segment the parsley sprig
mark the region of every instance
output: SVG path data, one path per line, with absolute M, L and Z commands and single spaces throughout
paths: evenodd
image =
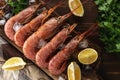
M 8 0 L 7 3 L 8 4 L 12 7 L 12 10 L 13 14 L 16 14 L 28 6 L 28 0 Z
M 112 53 L 120 53 L 120 0 L 95 0 L 96 5 L 97 4 L 99 11 L 98 21 L 99 23 L 100 29 L 99 33 L 100 37 L 100 39 L 104 44 L 104 46 L 107 52 Z

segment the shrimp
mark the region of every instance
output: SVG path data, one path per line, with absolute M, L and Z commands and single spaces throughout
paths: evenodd
M 75 36 L 64 48 L 60 51 L 51 59 L 49 63 L 48 68 L 51 74 L 55 75 L 59 75 L 60 74 L 66 69 L 67 65 L 67 61 L 69 58 L 71 56 L 78 46 L 80 41 L 87 37 L 89 34 L 90 32 L 90 34 L 94 32 L 96 30 L 97 26 L 96 25 L 91 27 L 88 29 L 88 30 L 80 35 Z
M 36 55 L 36 62 L 39 67 L 46 68 L 48 67 L 48 64 L 50 59 L 54 54 L 55 50 L 66 40 L 68 36 L 75 27 L 76 25 L 77 27 L 77 24 L 73 24 L 72 26 L 62 29 L 57 35 L 52 38 L 52 40 L 39 50 Z
M 53 33 L 55 29 L 62 25 L 63 22 L 66 22 L 64 21 L 72 15 L 71 11 L 70 13 L 66 14 L 62 16 L 57 17 L 53 17 L 51 18 L 46 22 L 34 33 L 26 40 L 23 46 L 23 52 L 26 57 L 31 60 L 35 60 L 35 57 L 37 52 L 40 48 L 37 47 L 39 43 L 41 40 L 44 41 L 50 37 Z
M 44 20 L 49 17 L 54 10 L 61 5 L 60 2 L 59 4 L 49 10 L 46 10 L 44 11 L 38 16 L 31 21 L 25 25 L 19 30 L 15 33 L 14 38 L 14 40 L 17 46 L 22 47 L 26 39 L 33 33 L 38 29 L 43 21 Z
M 24 23 L 28 21 L 37 10 L 38 8 L 43 6 L 45 4 L 40 3 L 42 4 L 39 4 L 33 5 L 23 10 L 16 15 L 10 18 L 6 23 L 4 29 L 6 35 L 10 40 L 14 41 L 14 36 L 15 32 L 13 28 L 13 27 L 16 22 L 20 23 Z

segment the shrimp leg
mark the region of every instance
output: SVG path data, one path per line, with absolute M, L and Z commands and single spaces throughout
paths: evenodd
M 37 51 L 41 48 L 38 48 L 38 45 L 40 41 L 44 41 L 49 38 L 55 29 L 61 26 L 63 22 L 65 22 L 66 19 L 70 17 L 72 13 L 67 13 L 69 14 L 62 15 L 64 16 L 54 17 L 50 19 L 46 22 L 34 33 L 26 40 L 23 46 L 23 52 L 26 57 L 31 60 L 35 60 L 35 58 Z
M 76 49 L 79 44 L 79 42 L 88 36 L 89 34 L 90 32 L 90 34 L 94 32 L 96 29 L 97 28 L 96 25 L 91 27 L 88 29 L 88 30 L 80 35 L 75 36 L 64 48 L 60 51 L 50 60 L 48 68 L 51 74 L 55 75 L 59 75 L 60 74 L 66 69 L 67 65 L 67 61 L 69 58 L 73 53 Z
M 43 6 L 42 2 L 41 4 L 37 5 L 39 4 L 33 5 L 23 10 L 16 15 L 10 18 L 6 23 L 4 29 L 6 35 L 10 40 L 14 41 L 14 36 L 15 32 L 13 28 L 13 27 L 16 22 L 23 23 L 27 20 L 28 20 L 29 17 L 29 20 L 31 16 L 32 18 L 32 16 L 36 11 L 38 8 Z
M 39 50 L 36 55 L 36 62 L 39 67 L 46 68 L 48 67 L 48 64 L 50 59 L 54 54 L 55 50 L 66 40 L 68 36 L 74 28 L 76 25 L 77 27 L 77 24 L 73 24 L 72 26 L 62 29 L 57 35 L 52 38 L 52 40 Z
M 46 10 L 42 12 L 42 13 L 31 21 L 25 25 L 19 30 L 16 32 L 14 36 L 14 40 L 17 45 L 17 46 L 22 47 L 26 39 L 39 28 L 42 22 L 42 21 L 44 18 L 47 19 L 55 9 L 59 6 L 61 5 L 59 4 L 49 10 Z

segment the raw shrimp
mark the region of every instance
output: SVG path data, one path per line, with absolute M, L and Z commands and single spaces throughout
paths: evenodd
M 37 51 L 41 48 L 38 48 L 38 45 L 41 40 L 44 41 L 50 37 L 51 35 L 51 33 L 52 35 L 55 29 L 56 31 L 56 27 L 57 28 L 62 25 L 62 24 L 66 19 L 70 17 L 72 13 L 71 12 L 62 16 L 56 17 L 54 17 L 50 19 L 46 22 L 34 33 L 26 40 L 23 46 L 23 52 L 26 57 L 31 60 L 35 60 L 35 58 Z
M 52 40 L 39 50 L 36 55 L 36 62 L 39 67 L 46 68 L 48 67 L 48 64 L 50 59 L 54 54 L 55 50 L 66 40 L 68 36 L 75 27 L 76 25 L 77 27 L 77 24 L 73 24 L 72 26 L 62 29 L 59 33 L 52 38 Z
M 46 10 L 44 11 L 38 16 L 31 21 L 25 25 L 19 30 L 15 33 L 14 38 L 14 40 L 17 45 L 17 46 L 22 47 L 26 39 L 33 33 L 38 29 L 43 21 L 44 20 L 49 17 L 54 10 L 59 6 L 61 5 L 60 2 L 59 4 L 55 6 L 49 10 Z
M 69 58 L 71 56 L 78 46 L 80 41 L 87 37 L 89 34 L 90 32 L 90 34 L 94 32 L 96 30 L 97 26 L 96 25 L 91 27 L 90 27 L 87 31 L 80 35 L 75 36 L 64 48 L 60 51 L 50 60 L 48 68 L 51 74 L 55 75 L 59 75 L 60 74 L 65 70 L 67 65 L 67 61 Z
M 22 24 L 23 23 L 27 22 L 32 16 L 36 11 L 38 8 L 43 6 L 42 2 L 41 4 L 39 4 L 33 5 L 23 10 L 16 15 L 10 18 L 6 23 L 4 29 L 6 35 L 10 40 L 14 41 L 14 36 L 15 32 L 13 28 L 14 24 L 17 22 Z

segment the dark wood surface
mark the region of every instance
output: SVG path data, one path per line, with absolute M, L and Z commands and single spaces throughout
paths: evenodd
M 70 24 L 74 24 L 72 23 L 77 22 L 79 25 L 79 27 L 75 29 L 78 31 L 85 31 L 85 29 L 89 27 L 94 23 L 95 23 L 96 18 L 97 14 L 97 8 L 94 2 L 95 1 L 89 0 L 82 0 L 83 5 L 85 13 L 83 17 L 77 17 L 73 15 L 66 21 Z M 60 7 L 56 9 L 56 13 L 58 13 L 58 15 L 63 15 L 70 12 L 68 5 L 68 0 L 65 0 L 62 5 L 61 7 L 60 5 Z M 15 47 L 22 53 L 22 49 L 16 46 L 14 42 L 10 41 L 6 36 L 4 32 L 4 27 L 1 27 L 1 31 L 0 32 L 1 32 L 1 36 L 5 39 L 11 44 Z M 48 8 L 55 6 L 59 1 L 60 0 L 52 0 L 47 3 L 48 4 L 47 7 Z M 47 69 L 41 69 L 54 79 L 57 80 L 59 76 L 57 76 L 51 75 Z M 63 73 L 61 74 L 66 76 L 66 70 L 65 73 Z M 93 79 L 96 80 L 96 79 L 97 78 Z M 83 28 L 78 28 L 81 27 Z M 84 78 L 83 80 L 85 80 Z
M 103 80 L 120 80 L 120 54 L 112 53 L 114 54 L 106 53 L 103 52 L 102 54 L 102 58 L 99 71 L 100 75 L 103 75 L 101 76 L 105 79 Z
M 120 57 L 117 56 L 113 54 L 106 54 L 106 53 L 104 53 L 104 51 L 102 51 L 102 53 L 100 55 L 101 56 L 101 63 L 100 63 L 100 66 L 98 70 L 97 74 L 99 73 L 100 75 L 102 75 L 103 78 L 103 80 L 120 80 L 120 69 L 119 68 L 120 68 Z M 73 20 L 74 17 L 76 16 L 73 17 L 73 18 L 70 19 L 70 20 L 68 20 L 68 22 L 71 22 L 71 20 L 74 22 L 74 21 L 77 21 L 78 20 L 80 26 L 84 27 L 85 28 L 91 26 L 92 24 L 91 23 L 94 23 L 96 19 L 96 16 L 97 16 L 97 8 L 96 6 L 92 0 L 82 0 L 82 2 L 84 2 L 83 6 L 84 5 L 84 8 L 85 8 L 85 14 L 84 17 L 81 18 L 76 20 Z M 18 52 L 21 53 L 23 51 L 12 42 L 5 35 L 3 30 L 3 27 L 0 28 L 1 31 L 0 31 L 1 36 L 9 42 L 10 44 L 12 44 L 12 46 L 14 46 L 12 49 L 14 49 L 17 48 L 19 51 L 15 52 L 18 53 Z M 66 12 L 69 12 L 68 7 L 66 7 L 67 6 L 67 4 L 57 9 L 56 11 L 57 13 L 61 13 L 59 15 L 62 15 L 65 14 Z M 8 48 L 8 49 L 4 49 L 5 50 L 5 53 L 7 53 L 10 54 L 10 56 L 7 55 L 8 57 L 11 57 L 11 56 L 22 56 L 25 57 L 22 54 L 13 54 L 14 52 L 11 52 L 11 49 Z M 93 72 L 93 73 L 88 73 L 88 75 L 85 74 L 84 73 L 86 73 L 86 72 L 83 73 L 84 75 L 83 75 L 83 80 L 87 80 L 88 78 L 87 77 L 89 76 L 89 77 L 91 77 L 91 75 L 90 74 L 92 74 L 92 77 L 98 76 L 98 75 L 96 75 L 96 72 L 95 73 Z M 57 80 L 58 78 L 49 74 L 49 72 L 47 70 L 44 70 L 45 72 L 48 73 L 46 74 L 48 76 L 52 77 L 55 80 L 56 79 Z M 58 0 L 55 0 L 53 1 L 51 0 L 51 2 L 49 2 L 50 6 L 53 6 L 55 2 L 56 3 Z M 93 79 L 93 78 L 91 80 L 98 80 L 98 79 Z M 99 47 L 101 47 L 102 48 L 102 46 L 100 45 Z M 99 78 L 99 80 L 102 80 L 102 79 Z M 99 43 L 97 45 L 101 44 L 101 43 Z M 78 29 L 78 30 L 81 30 L 81 29 Z M 19 52 L 20 50 L 21 52 Z M 87 1 L 85 2 L 85 1 Z M 66 0 L 67 1 L 67 0 Z M 67 2 L 66 2 L 67 3 Z M 61 10 L 62 10 L 62 11 Z M 66 10 L 67 10 L 67 11 Z M 61 11 L 61 12 L 60 11 Z M 62 11 L 63 11 L 63 12 Z M 65 12 L 64 11 L 65 11 Z M 10 45 L 11 46 L 11 45 Z M 14 47 L 15 47 L 15 48 Z M 14 51 L 14 50 L 13 50 Z M 15 50 L 16 51 L 16 50 Z M 6 57 L 7 58 L 7 57 Z M 48 74 L 48 75 L 47 74 Z M 51 78 L 50 78 L 51 79 Z

